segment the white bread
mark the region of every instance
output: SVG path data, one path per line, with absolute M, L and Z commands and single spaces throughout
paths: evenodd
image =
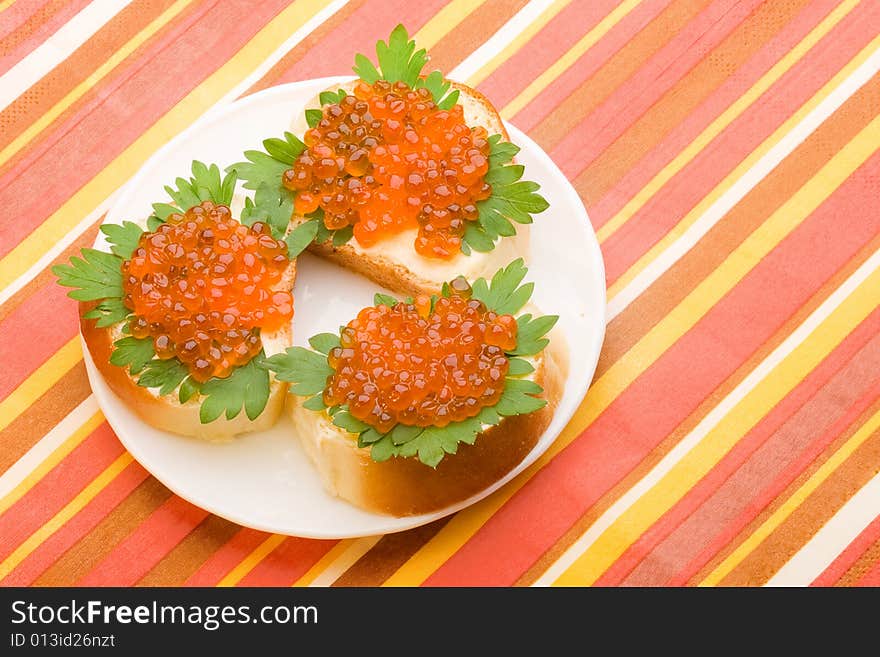
M 455 455 L 447 454 L 435 470 L 414 458 L 392 458 L 381 463 L 371 459 L 369 448 L 358 448 L 356 436 L 334 425 L 326 411 L 317 412 L 303 408 L 304 398 L 290 395 L 288 410 L 301 444 L 318 470 L 328 492 L 368 511 L 401 517 L 432 512 L 464 500 L 493 484 L 517 466 L 533 448 L 551 420 L 562 392 L 564 373 L 549 347 L 532 360 L 536 370 L 530 377 L 544 388 L 543 396 L 549 403 L 543 408 L 530 414 L 505 418 L 499 425 L 489 427 L 479 435 L 473 445 L 460 444 Z
M 418 230 L 410 229 L 370 247 L 363 247 L 354 238 L 344 245 L 336 247 L 329 243 L 310 245 L 309 250 L 350 270 L 361 274 L 386 288 L 401 294 L 415 295 L 421 293 L 431 294 L 439 292 L 442 283 L 461 275 L 470 280 L 483 276 L 488 277 L 513 260 L 528 253 L 529 225 L 516 225 L 517 235 L 498 240 L 494 249 L 487 253 L 473 252 L 469 255 L 459 254 L 448 260 L 426 258 L 417 254 L 413 245 Z M 509 137 L 501 118 L 489 101 L 479 92 L 465 85 L 453 82 L 452 86 L 460 91 L 459 103 L 463 106 L 465 119 L 468 125 L 485 127 L 490 134 L 501 134 L 506 141 Z M 296 116 L 291 129 L 294 134 L 301 135 L 308 129 L 303 111 Z M 341 88 L 351 93 L 356 83 L 354 80 L 328 89 L 333 92 Z M 307 104 L 306 109 L 321 108 L 317 97 Z M 294 226 L 305 220 L 301 217 L 293 217 Z
M 250 420 L 243 410 L 231 421 L 222 416 L 206 425 L 200 422 L 200 400 L 198 394 L 181 405 L 176 390 L 166 395 L 159 395 L 159 389 L 139 386 L 127 369 L 110 363 L 113 342 L 122 337 L 122 323 L 99 329 L 95 320 L 82 318 L 84 314 L 95 306 L 97 302 L 80 302 L 80 330 L 96 367 L 115 394 L 145 422 L 160 430 L 212 441 L 227 441 L 238 434 L 266 429 L 276 422 L 284 407 L 288 384 L 277 380 L 270 372 L 270 394 L 265 409 L 255 420 Z M 288 324 L 275 332 L 260 332 L 263 348 L 267 357 L 282 352 L 292 344 L 292 327 Z M 296 273 L 295 260 L 284 271 L 281 279 L 272 289 L 292 290 Z

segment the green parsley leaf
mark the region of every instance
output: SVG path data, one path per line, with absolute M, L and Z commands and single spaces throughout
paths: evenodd
M 311 347 L 320 353 L 327 355 L 334 348 L 340 346 L 340 337 L 338 334 L 330 333 L 320 333 L 322 334 L 317 334 L 308 339 Z
M 383 462 L 394 456 L 397 450 L 391 439 L 390 434 L 385 434 L 381 439 L 373 443 L 371 449 L 371 458 L 377 462 Z
M 245 205 L 241 213 L 241 223 L 250 226 L 259 221 L 266 223 L 271 229 L 273 237 L 277 239 L 282 239 L 287 231 L 293 211 L 293 201 L 290 195 L 279 195 L 272 191 L 269 185 L 263 184 L 256 192 L 253 201 L 250 197 L 245 198 Z
M 188 375 L 188 368 L 176 358 L 172 358 L 165 360 L 155 358 L 145 363 L 145 368 L 137 380 L 139 386 L 150 388 L 159 388 L 159 395 L 167 395 L 177 389 Z
M 147 230 L 154 233 L 163 222 L 164 224 L 164 220 L 155 215 L 153 215 L 147 218 Z
M 321 105 L 338 104 L 345 98 L 346 94 L 345 90 L 340 88 L 337 92 L 324 91 L 319 94 L 319 101 Z
M 140 373 L 148 362 L 152 360 L 155 356 L 152 338 L 147 338 L 139 339 L 129 335 L 114 342 L 114 348 L 109 359 L 111 364 L 122 367 L 128 367 L 130 373 L 133 375 Z
M 291 193 L 282 186 L 282 174 L 292 166 L 296 159 L 305 149 L 305 144 L 290 132 L 284 132 L 284 139 L 272 138 L 263 141 L 264 151 L 254 150 L 249 150 L 244 153 L 246 160 L 230 165 L 226 170 L 230 172 L 235 172 L 242 181 L 244 188 L 256 191 L 264 184 L 268 185 L 271 191 L 279 196 L 275 203 L 280 206 L 280 195 Z
M 103 328 L 110 326 L 126 319 L 131 312 L 124 304 L 122 300 L 118 298 L 109 298 L 98 303 L 95 307 L 84 314 L 83 317 L 87 319 L 96 319 L 96 327 Z
M 108 243 L 110 243 L 112 252 L 124 259 L 128 259 L 137 247 L 140 239 L 144 231 L 140 226 L 132 222 L 127 221 L 123 221 L 122 224 L 105 224 L 100 227 L 100 231 L 106 235 Z
M 558 320 L 558 316 L 552 315 L 538 317 L 533 319 L 531 314 L 525 314 L 517 318 L 518 329 L 517 334 L 517 345 L 512 353 L 516 355 L 528 356 L 537 354 L 549 344 L 549 339 L 543 337 L 551 330 Z
M 266 360 L 267 367 L 274 372 L 279 380 L 293 383 L 290 389 L 290 393 L 306 396 L 314 395 L 323 391 L 328 378 L 334 372 L 327 362 L 327 356 L 301 347 L 289 347 L 285 352 L 277 354 Z
M 321 120 L 323 116 L 322 110 L 318 109 L 307 109 L 305 112 L 306 121 L 310 128 L 316 127 Z
M 369 426 L 356 418 L 348 411 L 340 411 L 333 416 L 333 423 L 337 426 L 351 433 L 358 434 L 370 428 Z
M 534 288 L 534 283 L 529 283 L 519 286 L 528 271 L 521 257 L 497 272 L 488 285 L 483 278 L 475 280 L 472 286 L 472 295 L 485 303 L 487 307 L 499 314 L 514 314 L 522 308 L 528 301 Z
M 523 376 L 532 373 L 535 369 L 533 365 L 527 360 L 520 358 L 510 358 L 508 362 L 508 376 L 514 376 L 512 377 Z
M 346 226 L 346 227 L 335 230 L 332 239 L 332 244 L 336 247 L 341 246 L 349 241 L 353 236 L 353 226 Z
M 315 239 L 318 233 L 320 220 L 316 219 L 311 219 L 297 225 L 287 236 L 285 240 L 288 246 L 288 257 L 292 259 L 295 258 L 305 250 Z
M 235 368 L 230 376 L 225 378 L 212 378 L 201 385 L 201 393 L 206 396 L 200 408 L 200 420 L 204 424 L 214 421 L 223 414 L 230 420 L 237 416 L 243 408 L 250 421 L 256 419 L 264 409 L 269 398 L 270 388 L 269 372 L 265 365 L 265 357 L 262 351 L 245 365 Z
M 87 248 L 81 250 L 82 258 L 72 257 L 70 265 L 57 265 L 52 267 L 52 271 L 58 278 L 59 284 L 67 287 L 76 288 L 68 293 L 69 297 L 79 301 L 91 301 L 115 298 L 119 299 L 123 296 L 121 267 L 123 259 L 114 254 Z
M 549 205 L 545 199 L 535 192 L 541 188 L 537 183 L 521 180 L 524 170 L 522 165 L 511 164 L 512 157 L 520 150 L 515 145 L 502 141 L 501 135 L 493 135 L 489 137 L 490 146 L 489 167 L 485 180 L 491 185 L 492 191 L 488 198 L 477 203 L 479 215 L 477 221 L 469 224 L 463 236 L 462 251 L 467 252 L 471 249 L 482 252 L 493 250 L 497 238 L 515 235 L 516 231 L 511 221 L 525 224 L 533 222 L 532 215 L 545 211 Z
M 542 387 L 530 380 L 506 378 L 505 387 L 499 400 L 494 409 L 500 416 L 507 416 L 527 414 L 543 408 L 546 404 L 546 400 L 533 396 L 542 392 Z
M 192 397 L 200 392 L 201 384 L 188 376 L 181 382 L 178 393 L 178 398 L 181 404 L 188 402 Z
M 320 393 L 303 402 L 303 407 L 310 410 L 317 411 L 321 411 L 327 408 L 323 401 L 323 397 Z
M 368 58 L 362 54 L 359 53 L 355 55 L 355 66 L 352 68 L 359 78 L 370 84 L 374 83 L 380 79 L 380 74 L 376 68 Z
M 376 293 L 374 296 L 374 306 L 383 305 L 393 308 L 399 301 L 394 297 L 386 294 L 380 293 Z

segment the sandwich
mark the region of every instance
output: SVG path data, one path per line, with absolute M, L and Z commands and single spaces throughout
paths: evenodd
M 311 348 L 291 347 L 267 360 L 277 379 L 290 383 L 289 411 L 298 439 L 316 467 L 328 492 L 368 511 L 398 516 L 428 513 L 461 502 L 503 478 L 527 456 L 549 424 L 562 391 L 562 374 L 547 336 L 558 317 L 520 312 L 527 307 L 534 283 L 522 283 L 527 271 L 520 258 L 498 272 L 488 281 L 482 277 L 470 284 L 461 276 L 442 286 L 439 295 L 419 295 L 401 300 L 381 293 L 337 332 L 317 334 L 308 341 Z
M 129 221 L 101 226 L 110 250 L 85 249 L 69 263 L 52 268 L 62 285 L 73 288 L 68 295 L 80 303 L 81 335 L 97 369 L 120 400 L 147 423 L 161 430 L 213 440 L 224 440 L 241 433 L 270 427 L 283 410 L 287 384 L 276 379 L 267 366 L 267 359 L 292 344 L 291 328 L 295 266 L 286 241 L 291 209 L 280 207 L 272 214 L 259 209 L 248 199 L 237 220 L 230 210 L 237 178 L 233 172 L 222 178 L 218 166 L 192 163 L 192 178 L 177 178 L 174 187 L 166 187 L 172 203 L 154 203 L 153 214 L 141 222 Z
M 293 244 L 365 276 L 387 288 L 409 295 L 438 293 L 443 282 L 460 275 L 470 280 L 487 275 L 528 252 L 528 224 L 549 205 L 537 192 L 540 185 L 523 179 L 523 167 L 512 162 L 519 149 L 511 143 L 499 113 L 482 94 L 463 84 L 446 80 L 439 71 L 423 72 L 429 58 L 400 25 L 376 47 L 377 65 L 361 54 L 356 55 L 354 68 L 357 78 L 321 92 L 292 123 L 292 129 L 281 137 L 264 140 L 262 150 L 246 151 L 246 160 L 230 166 L 255 194 L 255 205 L 269 209 L 293 202 Z

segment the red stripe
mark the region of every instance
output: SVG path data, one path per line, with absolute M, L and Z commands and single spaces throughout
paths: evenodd
M 668 91 L 736 28 L 762 0 L 718 0 L 708 7 L 679 32 L 634 75 L 597 108 L 589 114 L 551 151 L 550 155 L 568 177 L 573 178 L 603 152 L 636 120 Z
M 247 528 L 242 528 L 225 544 L 212 554 L 202 566 L 186 580 L 184 586 L 214 586 L 249 554 L 268 538 L 271 534 Z
M 802 11 L 771 40 L 743 65 L 650 151 L 607 193 L 589 209 L 593 224 L 603 225 L 649 182 L 657 173 L 682 151 L 713 121 L 786 54 L 838 4 L 837 0 L 817 0 Z M 743 152 L 749 153 L 827 81 L 838 69 L 829 65 L 855 52 L 855 44 L 836 44 L 838 56 L 831 55 L 832 61 L 823 63 L 830 53 L 825 52 L 835 42 L 825 41 L 815 47 L 794 67 L 757 100 L 706 148 L 701 168 L 688 168 L 688 180 L 711 162 L 713 169 L 727 171 L 740 161 Z M 704 194 L 710 189 L 699 185 Z M 804 76 L 802 71 L 811 71 L 810 75 Z
M 291 537 L 286 539 L 261 561 L 239 582 L 238 586 L 290 586 L 303 575 L 316 563 L 335 545 L 338 541 L 305 539 Z
M 530 82 L 536 78 L 574 45 L 581 38 L 592 29 L 618 5 L 617 0 L 600 0 L 588 3 L 572 3 L 561 11 L 524 45 L 479 85 L 479 90 L 492 100 L 493 105 L 498 108 L 505 106 Z M 661 0 L 652 4 L 668 5 L 671 0 Z
M 5 73 L 44 42 L 90 2 L 87 0 L 67 0 L 54 15 L 35 29 L 22 40 L 0 55 L 0 75 Z
M 70 340 L 78 330 L 76 302 L 66 297 L 67 290 L 56 284 L 53 278 L 12 311 L 0 324 L 0 361 L 3 365 L 3 375 L 0 379 L 0 400 L 6 397 L 49 357 Z
M 863 587 L 876 587 L 880 586 L 880 562 L 878 562 L 860 579 L 856 582 L 856 586 Z
M 603 244 L 607 281 L 611 285 L 640 257 L 664 236 L 727 175 L 803 103 L 844 66 L 874 35 L 864 14 L 857 11 L 841 23 L 761 99 L 758 107 L 752 108 L 741 116 L 671 180 L 646 204 Z M 880 4 L 861 5 L 872 11 L 876 20 L 880 18 Z M 601 215 L 597 218 L 591 209 L 591 220 L 600 225 L 610 217 Z
M 866 320 L 764 418 L 742 438 L 711 472 L 637 541 L 596 583 L 600 587 L 623 583 L 636 585 L 683 585 L 755 518 L 773 500 L 876 400 L 880 383 L 880 310 Z M 821 417 L 822 424 L 809 434 L 803 428 L 815 417 Z
M 182 540 L 210 514 L 203 510 L 176 496 L 173 496 L 155 511 L 134 531 L 101 560 L 92 570 L 77 582 L 76 586 L 132 586 L 145 575 Z
M 181 100 L 190 91 L 228 60 L 284 7 L 283 0 L 269 0 L 255 4 L 239 0 L 214 4 L 205 13 L 187 16 L 126 69 L 126 76 L 101 89 L 100 98 L 92 96 L 84 107 L 69 118 L 34 150 L 18 161 L 0 180 L 0 205 L 10 216 L 27 217 L 27 221 L 4 222 L 0 227 L 0 256 L 4 255 L 70 198 L 72 194 L 103 169 L 151 125 Z
M 863 530 L 812 583 L 811 586 L 822 587 L 832 586 L 840 580 L 847 572 L 863 555 L 866 551 L 880 539 L 880 517 L 878 517 Z
M 829 199 L 752 270 L 688 332 L 638 378 L 585 431 L 530 480 L 445 564 L 425 582 L 438 586 L 463 581 L 486 585 L 510 585 L 559 539 L 591 506 L 639 463 L 722 382 L 744 362 L 845 263 L 880 230 L 880 218 L 872 209 L 874 182 L 880 170 L 880 155 L 874 156 L 853 175 Z M 793 269 L 793 263 L 810 263 L 799 270 Z M 672 399 L 667 392 L 673 389 L 677 392 Z M 505 559 L 494 558 L 501 551 Z
M 1 586 L 29 586 L 69 549 L 89 533 L 149 475 L 137 462 L 130 464 L 76 515 L 42 543 L 5 578 L 0 582 Z
M 347 20 L 324 37 L 319 44 L 308 51 L 277 79 L 277 84 L 327 76 L 353 75 L 352 68 L 355 53 L 363 53 L 375 62 L 375 45 L 378 39 L 386 39 L 391 30 L 405 17 L 406 26 L 410 34 L 414 34 L 447 3 L 443 0 L 426 0 L 422 2 L 412 2 L 408 0 L 387 0 L 381 3 L 371 2 L 366 3 L 353 12 Z
M 117 458 L 123 453 L 123 447 L 105 421 L 97 428 L 79 445 L 0 516 L 0 536 L 4 537 L 0 545 L 0 561 L 6 558 L 29 536 L 40 528 Z

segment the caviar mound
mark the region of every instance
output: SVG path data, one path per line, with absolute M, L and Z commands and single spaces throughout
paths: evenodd
M 130 259 L 123 263 L 123 303 L 135 314 L 128 324 L 131 334 L 138 338 L 152 337 L 156 355 L 161 359 L 178 358 L 188 369 L 195 380 L 202 382 L 212 377 L 228 377 L 234 368 L 249 362 L 261 349 L 260 330 L 273 331 L 290 322 L 293 315 L 293 300 L 290 291 L 273 289 L 281 280 L 289 264 L 286 244 L 272 237 L 267 226 L 259 221 L 248 227 L 233 219 L 227 206 L 205 201 L 181 213 L 172 214 L 155 232 L 144 232 Z
M 343 330 L 339 346 L 330 351 L 328 362 L 333 371 L 324 392 L 324 403 L 329 406 L 347 404 L 352 415 L 384 434 L 397 424 L 440 427 L 478 415 L 482 408 L 495 405 L 502 394 L 509 364 L 505 351 L 516 347 L 517 321 L 510 315 L 500 315 L 487 309 L 481 301 L 470 298 L 468 289 L 453 290 L 453 296 L 437 298 L 432 310 L 430 297 L 417 297 L 413 303 L 399 302 L 392 307 L 381 305 L 364 308 Z
M 421 256 L 450 260 L 460 249 L 467 222 L 479 219 L 476 203 L 491 196 L 491 186 L 484 181 L 489 165 L 488 132 L 482 127 L 470 128 L 465 122 L 461 104 L 449 110 L 439 110 L 426 88 L 413 89 L 404 83 L 379 80 L 371 85 L 361 81 L 355 85 L 354 93 L 322 108 L 322 119 L 303 136 L 307 148 L 283 175 L 283 185 L 296 193 L 294 211 L 303 216 L 322 209 L 326 228 L 333 230 L 353 226 L 354 236 L 365 248 L 409 228 L 419 228 L 414 247 Z

